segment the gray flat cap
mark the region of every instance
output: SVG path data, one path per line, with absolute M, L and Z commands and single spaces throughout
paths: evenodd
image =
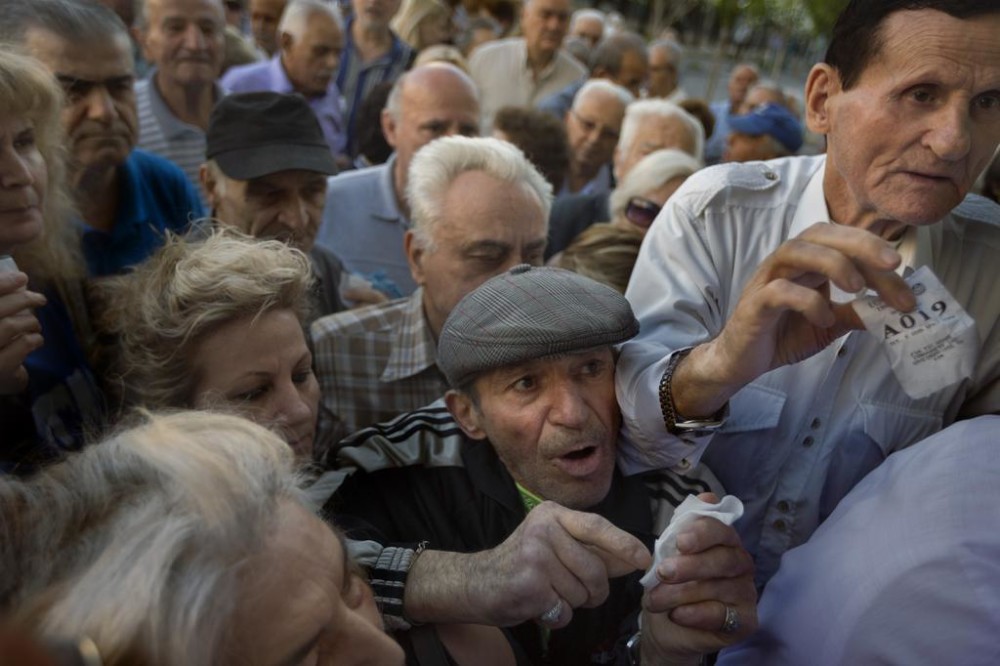
M 637 334 L 639 326 L 630 305 L 620 293 L 600 283 L 567 270 L 519 265 L 504 274 L 494 277 L 466 296 L 456 305 L 444 324 L 438 343 L 438 365 L 453 388 L 463 386 L 480 374 L 498 368 L 543 357 L 623 342 Z

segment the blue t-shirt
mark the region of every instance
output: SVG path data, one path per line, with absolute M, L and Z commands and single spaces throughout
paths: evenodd
M 114 226 L 108 232 L 97 230 L 79 221 L 83 229 L 82 246 L 89 274 L 94 277 L 118 274 L 149 257 L 162 243 L 166 230 L 184 234 L 191 220 L 204 217 L 204 210 L 199 197 L 180 168 L 165 159 L 136 148 L 121 167 L 120 199 Z

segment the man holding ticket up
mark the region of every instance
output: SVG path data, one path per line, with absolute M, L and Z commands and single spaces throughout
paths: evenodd
M 837 22 L 825 60 L 810 71 L 804 92 L 808 127 L 827 136 L 827 155 L 723 166 L 695 174 L 671 199 L 647 235 L 627 293 L 641 324 L 640 334 L 624 346 L 617 370 L 617 393 L 625 419 L 619 462 L 628 473 L 664 467 L 682 471 L 703 460 L 747 509 L 736 526 L 756 562 L 759 587 L 775 572 L 783 552 L 805 541 L 844 495 L 887 456 L 964 417 L 1000 411 L 1000 296 L 1000 207 L 967 194 L 1000 142 L 1000 12 L 996 0 L 851 0 Z

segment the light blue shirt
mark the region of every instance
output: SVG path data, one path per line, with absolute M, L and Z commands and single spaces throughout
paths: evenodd
M 295 89 L 281 63 L 280 55 L 276 55 L 268 61 L 249 64 L 232 68 L 222 77 L 220 84 L 228 93 L 238 93 L 267 91 L 285 94 L 296 93 Z M 322 129 L 325 139 L 334 155 L 346 154 L 347 138 L 342 119 L 341 108 L 342 100 L 335 81 L 332 78 L 325 95 L 308 97 L 304 97 L 316 116 Z
M 973 376 L 916 401 L 907 395 L 892 372 L 880 340 L 865 331 L 852 331 L 809 359 L 765 373 L 731 397 L 729 417 L 721 429 L 702 436 L 673 437 L 664 428 L 657 388 L 671 354 L 718 336 L 758 266 L 788 238 L 796 237 L 813 224 L 830 219 L 823 193 L 824 156 L 716 166 L 697 172 L 672 196 L 644 240 L 626 295 L 641 324 L 639 336 L 624 344 L 615 375 L 624 428 L 618 459 L 626 474 L 668 466 L 680 471 L 703 459 L 728 491 L 743 500 L 746 512 L 736 526 L 748 550 L 755 556 L 757 584 L 762 585 L 776 572 L 782 553 L 805 542 L 855 484 L 893 452 L 931 435 L 960 417 L 1000 412 L 1000 301 L 994 290 L 1000 280 L 1000 206 L 972 196 L 938 223 L 916 228 L 912 267 L 929 266 L 977 324 L 979 343 Z M 841 303 L 854 298 L 831 286 L 831 298 Z
M 316 241 L 336 253 L 350 272 L 359 274 L 373 283 L 375 287 L 394 297 L 408 296 L 416 289 L 403 247 L 403 238 L 410 224 L 397 205 L 393 181 L 393 171 L 396 160 L 394 153 L 385 164 L 340 174 L 329 178 L 326 204 Z
M 759 605 L 760 629 L 745 643 L 721 654 L 718 666 L 783 665 L 837 666 L 849 664 L 954 664 L 990 666 L 1000 663 L 1000 470 L 1000 416 L 985 416 L 957 424 L 892 457 L 865 478 L 846 498 L 806 544 L 787 553 L 778 572 L 766 589 Z

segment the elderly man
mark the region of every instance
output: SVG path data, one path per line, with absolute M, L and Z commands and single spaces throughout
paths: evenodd
M 647 90 L 647 96 L 651 98 L 662 98 L 674 103 L 679 103 L 689 97 L 679 83 L 679 76 L 683 55 L 683 49 L 678 43 L 670 39 L 663 39 L 652 43 L 648 49 L 648 64 L 649 70 Z
M 707 164 L 716 164 L 721 160 L 729 134 L 728 120 L 732 116 L 742 112 L 741 107 L 750 87 L 756 83 L 759 77 L 756 67 L 747 63 L 742 63 L 734 67 L 730 75 L 727 87 L 728 99 L 711 103 L 710 109 L 715 119 L 714 129 L 705 146 L 705 160 Z
M 136 83 L 135 92 L 139 116 L 139 147 L 161 156 L 177 164 L 185 173 L 194 187 L 198 189 L 199 171 L 205 149 L 205 133 L 211 111 L 223 91 L 215 84 L 221 70 L 224 53 L 224 11 L 221 0 L 143 0 L 146 6 L 139 23 L 140 38 L 147 61 L 153 66 L 147 78 Z
M 827 138 L 827 155 L 732 166 L 696 173 L 669 201 L 644 242 L 627 294 L 643 326 L 638 338 L 623 347 L 618 379 L 626 436 L 621 462 L 627 471 L 667 467 L 682 470 L 703 458 L 728 488 L 748 505 L 738 528 L 757 562 L 758 584 L 768 581 L 786 550 L 805 541 L 859 480 L 890 455 L 959 418 L 1000 411 L 1000 301 L 984 286 L 1000 280 L 995 249 L 1000 241 L 1000 208 L 968 193 L 1000 142 L 1000 44 L 1000 8 L 987 0 L 960 5 L 942 0 L 907 10 L 888 0 L 852 0 L 838 19 L 824 62 L 814 66 L 807 79 L 805 100 L 809 127 Z M 915 307 L 915 295 L 902 276 L 921 266 L 933 272 L 954 299 L 948 309 L 962 308 L 974 320 L 979 339 L 957 344 L 972 369 L 965 379 L 928 386 L 925 397 L 909 397 L 909 378 L 898 379 L 881 338 L 865 331 L 850 301 L 867 287 L 894 311 L 907 312 Z
M 221 100 L 213 112 L 207 135 L 206 161 L 201 168 L 201 182 L 212 209 L 212 218 L 255 237 L 281 239 L 309 254 L 317 280 L 317 317 L 346 309 L 339 293 L 344 267 L 331 251 L 313 244 L 326 198 L 327 177 L 337 169 L 316 119 L 309 106 L 300 96 L 263 92 L 231 95 Z
M 655 571 L 659 584 L 644 597 L 637 570 L 650 566 L 648 550 L 683 498 L 715 487 L 707 469 L 686 477 L 666 471 L 627 479 L 614 469 L 620 415 L 614 396 L 614 346 L 635 334 L 638 325 L 626 300 L 617 292 L 580 275 L 558 269 L 519 266 L 492 279 L 460 300 L 444 324 L 439 341 L 439 364 L 452 388 L 440 403 L 355 435 L 339 453 L 339 463 L 359 468 L 325 506 L 355 536 L 383 543 L 429 543 L 431 548 L 410 561 L 409 575 L 376 565 L 372 578 L 377 594 L 393 593 L 383 581 L 406 581 L 395 593 L 406 619 L 416 622 L 465 622 L 512 627 L 511 635 L 531 663 L 686 663 L 754 631 L 755 599 L 748 557 L 731 528 L 705 516 L 679 534 L 680 555 L 661 562 Z M 642 633 L 625 647 L 641 613 Z M 408 463 L 388 465 L 389 456 Z
M 766 160 L 793 155 L 802 147 L 803 139 L 802 127 L 797 118 L 786 108 L 778 104 L 767 103 L 745 114 L 731 117 L 729 121 L 730 133 L 723 159 L 727 162 L 745 162 L 757 160 Z
M 523 5 L 521 19 L 522 37 L 505 39 L 485 44 L 472 53 L 469 62 L 470 72 L 482 94 L 482 124 L 484 133 L 489 131 L 494 113 L 504 106 L 533 106 L 546 97 L 587 76 L 586 68 L 561 49 L 568 25 L 570 1 L 566 0 L 527 0 Z
M 596 48 L 604 37 L 606 18 L 605 14 L 599 10 L 587 8 L 574 11 L 571 17 L 568 32 L 569 36 L 579 38 L 588 44 L 590 48 Z
M 115 274 L 149 256 L 161 244 L 164 231 L 184 232 L 191 219 L 203 216 L 203 209 L 195 191 L 178 168 L 163 159 L 134 148 L 138 129 L 135 97 L 132 88 L 134 78 L 133 57 L 127 28 L 112 11 L 101 5 L 79 1 L 41 0 L 6 4 L 2 29 L 5 41 L 15 43 L 46 65 L 66 90 L 66 104 L 62 117 L 68 146 L 68 179 L 83 230 L 82 243 L 89 274 L 96 276 Z
M 444 394 L 448 387 L 435 362 L 436 339 L 455 302 L 487 279 L 518 263 L 541 264 L 552 188 L 516 148 L 500 140 L 453 137 L 431 143 L 413 159 L 407 193 L 413 212 L 413 225 L 405 234 L 404 247 L 417 289 L 411 297 L 318 320 L 312 327 L 316 369 L 326 409 L 339 421 L 335 431 L 345 434 L 427 404 Z
M 621 32 L 606 39 L 598 46 L 590 60 L 590 79 L 606 79 L 629 90 L 633 96 L 638 96 L 647 77 L 647 57 L 645 44 L 641 37 L 633 33 Z M 560 91 L 542 100 L 537 104 L 537 108 L 551 113 L 562 120 L 573 105 L 574 99 L 587 80 L 582 79 L 568 85 Z
M 357 130 L 358 114 L 363 102 L 371 91 L 379 84 L 388 81 L 394 81 L 404 73 L 412 62 L 415 55 L 411 47 L 399 38 L 389 27 L 390 21 L 399 9 L 402 0 L 351 0 L 352 13 L 346 25 L 345 46 L 339 65 L 336 82 L 338 88 L 344 96 L 347 133 L 349 140 L 349 152 L 354 157 L 357 153 Z
M 415 287 L 402 240 L 409 226 L 410 209 L 405 197 L 411 160 L 418 149 L 437 138 L 454 134 L 473 135 L 478 134 L 479 112 L 478 96 L 474 84 L 464 72 L 449 64 L 436 63 L 416 68 L 398 80 L 391 93 L 381 116 L 383 132 L 394 153 L 385 164 L 337 175 L 329 181 L 328 201 L 317 241 L 337 252 L 350 270 L 372 281 L 387 294 L 394 297 L 411 295 Z
M 278 27 L 288 0 L 249 0 L 249 10 L 251 31 L 255 45 L 269 57 L 276 55 L 279 50 Z
M 610 163 L 617 144 L 622 123 L 628 105 L 634 101 L 634 97 L 626 89 L 604 80 L 590 80 L 581 88 L 565 118 L 570 154 L 569 167 L 565 183 L 559 195 L 578 194 L 607 194 L 611 189 L 611 172 Z
M 659 150 L 671 148 L 681 150 L 700 160 L 704 143 L 704 131 L 698 120 L 676 105 L 665 100 L 640 100 L 629 105 L 622 123 L 620 137 L 614 151 L 613 169 L 616 182 L 621 182 L 633 167 L 644 157 Z M 550 219 L 549 243 L 546 249 L 546 259 L 566 248 L 577 235 L 593 223 L 610 221 L 609 192 L 559 197 L 554 203 Z
M 347 138 L 341 115 L 341 98 L 334 79 L 343 47 L 343 35 L 339 16 L 333 7 L 319 0 L 295 0 L 286 8 L 279 27 L 280 52 L 267 62 L 249 64 L 229 70 L 221 80 L 222 87 L 231 93 L 269 91 L 280 93 L 297 92 L 307 99 L 320 124 L 331 152 L 336 156 L 346 156 Z

